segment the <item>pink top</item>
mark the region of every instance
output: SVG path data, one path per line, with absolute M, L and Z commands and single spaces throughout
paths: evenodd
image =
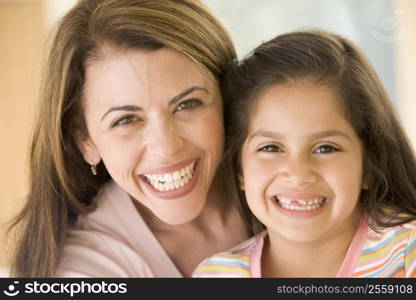
M 385 229 L 383 232 L 377 233 L 372 230 L 368 226 L 368 218 L 364 217 L 361 221 L 350 244 L 343 262 L 336 276 L 337 277 L 416 277 L 416 223 L 409 223 L 402 225 Z M 267 230 L 244 242 L 227 251 L 215 255 L 205 260 L 197 267 L 192 276 L 195 277 L 251 277 L 262 278 L 261 265 L 261 258 L 265 239 L 267 236 Z
M 362 218 L 359 226 L 348 249 L 347 253 L 341 266 L 336 277 L 353 277 L 354 270 L 358 264 L 359 259 L 361 255 L 361 250 L 364 246 L 365 243 L 369 237 L 368 218 Z
M 137 211 L 129 195 L 114 182 L 110 181 L 100 191 L 94 200 L 97 206 L 96 210 L 90 214 L 80 215 L 73 227 L 69 230 L 56 276 L 61 277 L 183 277 L 164 250 Z
M 342 264 L 336 276 L 337 278 L 342 277 L 352 277 L 355 267 L 357 266 L 358 260 L 361 254 L 360 250 L 361 250 L 365 242 L 369 236 L 367 218 L 363 218 L 360 223 L 348 249 L 346 255 Z M 264 238 L 267 236 L 266 231 L 257 236 L 257 241 L 255 245 L 251 251 L 250 262 L 251 273 L 253 277 L 261 278 L 261 260 L 262 250 L 264 242 Z
M 376 233 L 369 225 L 369 220 L 366 216 L 360 223 L 350 244 L 342 264 L 336 276 L 341 277 L 360 278 L 358 277 L 377 278 L 416 278 L 416 220 L 399 225 L 379 229 Z M 261 258 L 264 241 L 267 236 L 267 231 L 264 232 L 246 241 L 227 251 L 215 255 L 205 260 L 197 267 L 192 276 L 195 277 L 261 277 Z

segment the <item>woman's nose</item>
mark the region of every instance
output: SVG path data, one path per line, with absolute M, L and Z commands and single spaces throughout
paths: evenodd
M 283 162 L 280 162 L 278 167 L 279 169 L 278 175 L 278 179 L 282 182 L 290 184 L 294 186 L 301 186 L 309 184 L 316 182 L 317 178 L 317 174 L 314 168 L 313 164 L 309 159 L 301 157 L 293 157 L 287 159 Z
M 174 157 L 182 148 L 184 142 L 180 131 L 176 124 L 168 120 L 157 120 L 152 122 L 149 122 L 145 137 L 148 151 L 154 155 L 158 155 L 162 157 Z

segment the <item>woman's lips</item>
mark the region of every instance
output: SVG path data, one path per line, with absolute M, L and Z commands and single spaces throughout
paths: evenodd
M 200 168 L 199 159 L 194 160 L 188 160 L 186 164 L 181 163 L 176 165 L 180 168 L 173 169 L 172 167 L 168 168 L 158 169 L 168 171 L 170 172 L 160 173 L 151 172 L 139 176 L 141 180 L 149 190 L 159 198 L 170 199 L 179 198 L 184 196 L 190 192 L 193 189 L 197 182 Z

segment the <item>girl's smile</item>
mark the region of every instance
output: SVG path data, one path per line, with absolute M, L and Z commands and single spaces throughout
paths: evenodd
M 278 211 L 283 214 L 291 217 L 304 218 L 311 217 L 321 212 L 327 202 L 328 197 L 323 195 L 316 194 L 298 193 L 292 193 L 279 193 L 272 197 L 271 200 L 275 206 Z

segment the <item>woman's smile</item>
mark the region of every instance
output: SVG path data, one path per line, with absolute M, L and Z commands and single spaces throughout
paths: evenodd
M 198 162 L 199 160 L 194 159 L 179 163 L 169 167 L 160 168 L 139 176 L 141 180 L 150 191 L 156 194 L 159 198 L 169 199 L 181 197 L 190 192 L 197 183 L 199 166 Z

